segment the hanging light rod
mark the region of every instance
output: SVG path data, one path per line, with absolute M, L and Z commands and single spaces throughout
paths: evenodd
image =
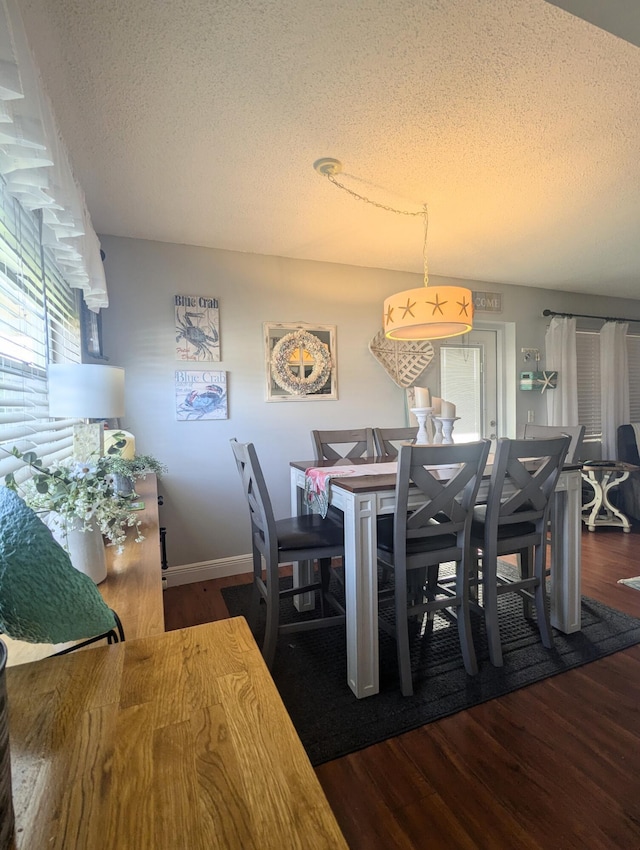
M 336 179 L 336 175 L 342 173 L 342 163 L 335 158 L 323 157 L 312 163 L 315 171 L 326 178 L 335 186 L 350 194 L 353 198 L 385 211 L 406 216 L 422 217 L 424 226 L 423 247 L 423 261 L 424 283 L 422 287 L 400 292 L 387 298 L 383 306 L 383 329 L 386 337 L 395 340 L 428 340 L 452 337 L 467 333 L 472 329 L 473 313 L 472 291 L 464 287 L 429 285 L 427 255 L 428 211 L 427 204 L 415 211 L 398 209 L 378 202 L 357 193 Z
M 564 312 L 558 312 L 547 309 L 543 310 L 543 316 L 570 318 L 583 318 L 606 321 L 621 322 L 629 322 L 640 323 L 640 319 L 613 317 L 601 316 L 584 314 L 580 314 Z

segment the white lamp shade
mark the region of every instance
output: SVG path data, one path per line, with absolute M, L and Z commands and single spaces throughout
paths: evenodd
M 384 331 L 387 338 L 399 340 L 429 340 L 456 336 L 466 333 L 472 329 L 473 312 L 473 303 L 471 290 L 462 287 L 429 285 L 422 287 L 397 293 L 385 299 L 383 319 Z
M 95 419 L 117 418 L 124 415 L 124 381 L 125 369 L 117 367 L 89 364 L 52 364 L 48 367 L 49 417 Z

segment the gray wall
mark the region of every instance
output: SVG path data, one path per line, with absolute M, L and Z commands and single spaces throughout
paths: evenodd
M 381 328 L 382 300 L 393 292 L 421 285 L 420 275 L 287 259 L 115 237 L 101 237 L 110 299 L 110 307 L 103 312 L 104 349 L 110 363 L 126 368 L 126 414 L 120 424 L 135 434 L 137 452 L 155 455 L 170 467 L 159 486 L 164 497 L 160 523 L 167 527 L 168 564 L 178 566 L 245 554 L 249 551 L 248 517 L 229 443 L 232 437 L 255 443 L 278 516 L 289 513 L 288 461 L 312 457 L 310 429 L 405 424 L 404 395 L 369 353 L 367 343 Z M 186 366 L 175 359 L 174 294 L 208 295 L 220 301 L 221 361 L 210 368 L 228 371 L 228 420 L 175 421 L 174 370 Z M 263 322 L 307 322 L 337 326 L 338 401 L 266 403 L 263 334 Z M 544 353 L 544 334 L 548 320 L 542 317 L 542 309 L 625 316 L 640 316 L 638 302 L 494 284 L 466 282 L 474 290 L 503 292 L 503 314 L 476 314 L 476 318 L 515 323 L 517 371 L 534 368 L 521 360 L 521 347 L 538 348 Z M 516 392 L 518 424 L 525 421 L 527 409 L 535 408 L 538 423 L 545 422 L 545 400 L 535 393 Z M 431 366 L 418 382 L 436 389 Z M 432 282 L 445 283 L 448 279 L 432 276 Z

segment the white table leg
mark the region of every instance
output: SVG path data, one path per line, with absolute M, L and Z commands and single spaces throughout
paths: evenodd
M 609 496 L 612 490 L 617 487 L 630 476 L 629 470 L 612 468 L 588 469 L 583 474 L 583 479 L 589 483 L 593 489 L 594 495 L 592 499 L 582 507 L 584 521 L 591 533 L 599 526 L 621 527 L 628 534 L 631 530 L 631 523 L 624 513 L 611 502 Z
M 376 494 L 354 494 L 343 491 L 332 502 L 344 511 L 345 545 L 345 575 L 347 674 L 348 684 L 358 699 L 379 693 L 378 608 Z
M 619 472 L 613 470 L 610 474 L 606 474 L 603 478 L 603 500 L 605 508 L 611 518 L 611 524 L 622 526 L 624 532 L 629 533 L 631 530 L 631 524 L 628 518 L 610 501 L 609 496 L 610 492 L 624 481 L 628 479 L 629 475 L 628 471 Z
M 581 625 L 581 474 L 578 470 L 563 472 L 554 496 L 551 511 L 551 592 L 550 596 L 551 622 L 554 627 L 565 633 L 580 631 Z

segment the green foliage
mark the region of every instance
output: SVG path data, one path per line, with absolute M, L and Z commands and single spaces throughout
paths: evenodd
M 50 512 L 52 524 L 62 526 L 79 522 L 82 530 L 90 530 L 95 523 L 111 545 L 122 546 L 125 540 L 127 527 L 135 527 L 137 531 L 136 540 L 141 540 L 139 515 L 130 509 L 131 503 L 137 500 L 137 494 L 123 495 L 116 492 L 106 456 L 94 462 L 79 462 L 72 459 L 56 462 L 45 468 L 41 459 L 32 451 L 20 452 L 15 446 L 10 453 L 31 468 L 32 476 L 21 485 L 17 484 L 14 473 L 7 474 L 4 479 L 5 486 L 20 495 L 28 506 L 39 512 Z
M 125 477 L 135 479 L 144 476 L 148 473 L 155 473 L 158 477 L 167 472 L 167 466 L 150 455 L 135 455 L 133 459 L 122 458 L 121 451 L 126 445 L 126 439 L 119 439 L 120 431 L 114 435 L 115 441 L 109 448 L 104 459 L 105 468 L 111 475 L 121 475 Z

